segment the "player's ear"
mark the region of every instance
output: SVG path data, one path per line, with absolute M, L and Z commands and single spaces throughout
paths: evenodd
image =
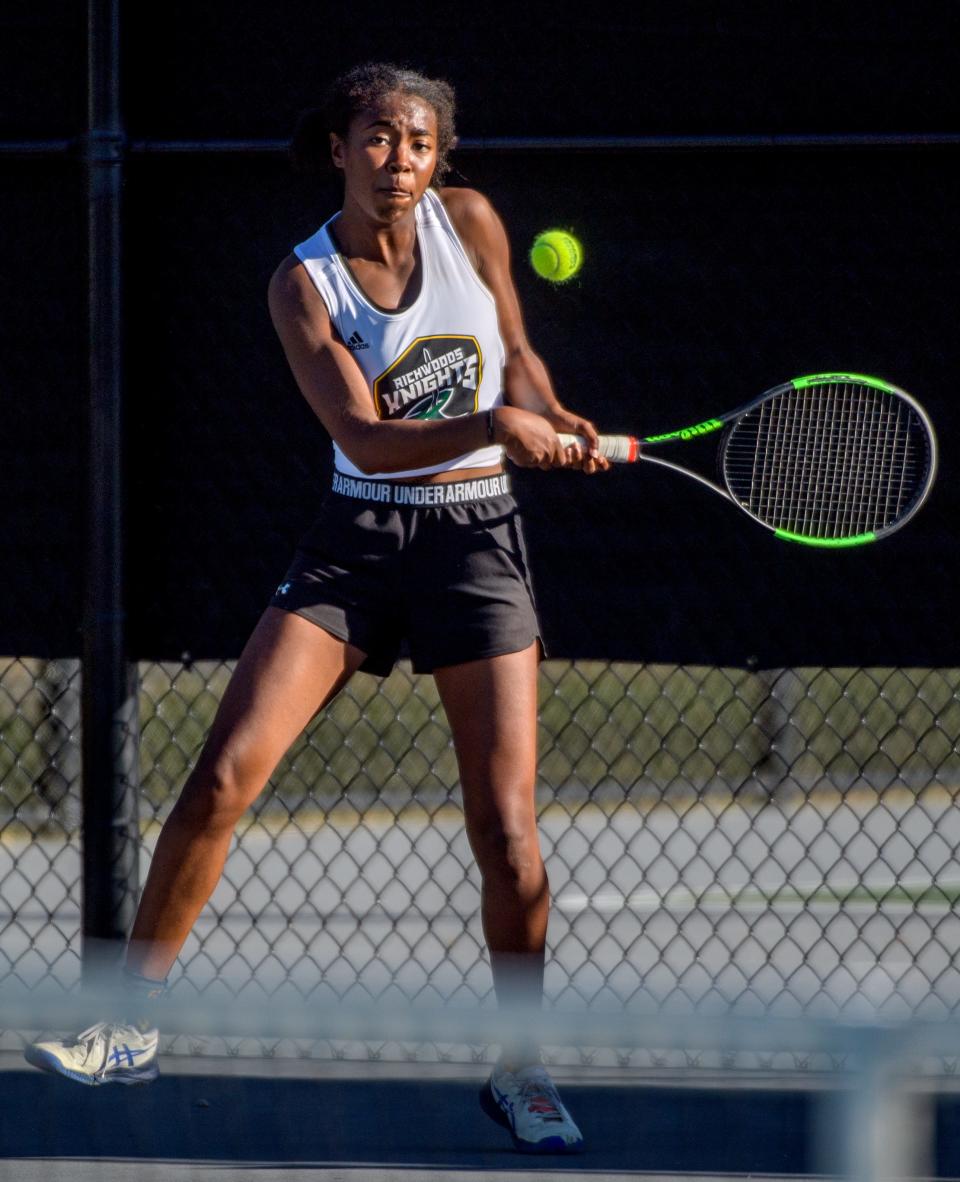
M 341 169 L 345 168 L 344 159 L 346 146 L 344 139 L 334 132 L 330 132 L 329 137 L 330 141 L 331 157 L 334 167 Z

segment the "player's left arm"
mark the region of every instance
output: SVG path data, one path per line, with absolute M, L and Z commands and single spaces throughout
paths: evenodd
M 527 337 L 519 300 L 511 273 L 509 241 L 502 222 L 488 200 L 474 189 L 446 188 L 441 191 L 442 200 L 463 244 L 481 279 L 491 292 L 496 304 L 499 327 L 505 350 L 504 393 L 507 404 L 544 416 L 555 430 L 586 437 L 591 445 L 588 454 L 582 455 L 579 448 L 570 449 L 568 454 L 574 466 L 582 466 L 586 473 L 609 468 L 609 462 L 596 452 L 597 432 L 593 423 L 563 406 L 557 397 L 546 365 L 532 348 Z

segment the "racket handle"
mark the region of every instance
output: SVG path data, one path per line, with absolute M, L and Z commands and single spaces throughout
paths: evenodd
M 640 456 L 640 441 L 635 437 L 623 435 L 599 435 L 599 448 L 601 455 L 615 463 L 629 463 L 637 461 Z M 563 447 L 578 444 L 585 448 L 589 446 L 588 441 L 582 436 L 564 433 L 558 433 L 558 437 Z

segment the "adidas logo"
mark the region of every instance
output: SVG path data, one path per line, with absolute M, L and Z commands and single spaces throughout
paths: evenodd
M 365 341 L 357 331 L 354 331 L 348 340 L 346 341 L 347 347 L 354 351 L 369 348 L 369 343 Z

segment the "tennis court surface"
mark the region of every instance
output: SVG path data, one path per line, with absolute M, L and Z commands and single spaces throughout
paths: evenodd
M 19 1182 L 85 1182 L 94 1179 L 160 1182 L 235 1177 L 251 1182 L 305 1178 L 364 1182 L 496 1178 L 579 1179 L 592 1178 L 789 1178 L 819 1174 L 812 1130 L 824 1108 L 838 1101 L 838 1081 L 820 1076 L 801 1081 L 788 1077 L 658 1081 L 594 1068 L 554 1073 L 588 1140 L 587 1152 L 575 1157 L 525 1157 L 514 1153 L 504 1133 L 482 1115 L 475 1096 L 487 1070 L 483 1065 L 285 1062 L 168 1057 L 161 1078 L 149 1087 L 86 1089 L 31 1069 L 13 1052 L 0 1056 L 0 1086 L 3 1090 L 1 1179 Z M 941 1090 L 933 1112 L 937 1128 L 930 1176 L 960 1177 L 960 1094 Z
M 648 1174 L 668 1176 L 788 1175 L 805 1173 L 809 1166 L 804 1138 L 813 1092 L 796 1088 L 726 1088 L 640 1086 L 608 1071 L 556 1074 L 565 1098 L 589 1140 L 588 1151 L 575 1157 L 524 1157 L 514 1152 L 505 1133 L 480 1113 L 476 1093 L 489 1067 L 456 1064 L 309 1063 L 177 1058 L 165 1061 L 161 1078 L 149 1087 L 87 1089 L 35 1070 L 11 1053 L 3 1055 L 0 1085 L 4 1090 L 2 1179 L 20 1182 L 99 1179 L 175 1180 L 241 1176 L 250 1182 L 276 1178 L 381 1179 L 512 1177 L 615 1178 Z

